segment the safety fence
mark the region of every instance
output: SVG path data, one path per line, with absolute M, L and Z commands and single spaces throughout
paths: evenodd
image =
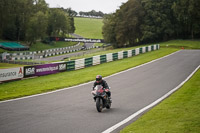
M 7 53 L 5 54 L 3 59 L 15 61 L 13 60 L 29 60 L 38 59 L 45 58 L 58 55 L 69 53 L 73 52 L 80 51 L 82 47 L 79 42 L 78 44 L 77 44 L 73 46 L 65 47 L 61 48 L 47 49 L 49 50 L 35 51 L 30 52 L 28 51 L 24 52 L 12 53 Z
M 11 80 L 21 79 L 24 78 L 36 76 L 40 76 L 57 73 L 59 72 L 76 70 L 92 66 L 104 63 L 122 59 L 138 55 L 144 53 L 160 49 L 160 45 L 158 44 L 154 45 L 152 45 L 144 47 L 138 48 L 132 50 L 122 51 L 114 53 L 110 53 L 103 55 L 99 55 L 88 58 L 79 59 L 71 61 L 64 62 L 60 62 L 48 64 L 39 65 L 27 66 L 17 68 L 5 69 L 0 69 L 0 82 Z

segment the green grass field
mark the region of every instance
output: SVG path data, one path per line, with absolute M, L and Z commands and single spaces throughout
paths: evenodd
M 198 70 L 195 74 L 189 81 L 185 83 L 183 87 L 169 97 L 144 115 L 138 119 L 138 120 L 122 130 L 120 133 L 199 133 L 200 129 L 200 97 L 200 70 Z
M 1 48 L 0 49 L 0 54 L 5 52 L 9 52 L 8 51 Z
M 38 51 L 48 49 L 58 48 L 72 46 L 78 43 L 76 42 L 55 42 L 50 44 L 46 44 L 39 42 L 30 47 L 30 51 Z
M 84 37 L 87 38 L 102 39 L 103 37 L 102 38 L 102 33 L 103 19 L 86 18 L 77 17 L 74 18 L 75 23 L 75 27 L 76 27 L 75 33 Z
M 16 67 L 20 67 L 25 65 L 14 64 L 2 63 L 1 63 L 0 64 L 0 69 L 6 69 Z
M 160 46 L 163 47 L 174 47 L 178 48 L 191 49 L 200 49 L 200 40 L 172 40 L 168 41 L 160 43 Z

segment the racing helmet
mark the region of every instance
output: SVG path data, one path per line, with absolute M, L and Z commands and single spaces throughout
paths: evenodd
M 96 82 L 98 83 L 102 81 L 102 76 L 101 75 L 97 75 L 96 78 Z

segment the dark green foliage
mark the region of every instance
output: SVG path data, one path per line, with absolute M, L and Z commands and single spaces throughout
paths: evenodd
M 59 9 L 51 9 L 49 14 L 48 29 L 48 35 L 51 36 L 60 36 L 64 37 L 66 34 L 70 32 L 70 18 L 63 10 Z
M 112 14 L 108 15 L 107 14 L 104 18 L 103 23 L 104 23 L 103 27 L 102 31 L 103 29 L 103 37 L 105 41 L 105 42 L 112 43 L 113 45 L 113 46 L 117 47 L 115 44 L 116 44 L 116 40 L 115 36 L 116 36 L 115 32 L 116 22 L 114 19 L 115 19 L 115 16 Z
M 105 14 L 104 13 L 100 11 L 98 12 L 94 10 L 87 12 L 80 11 L 79 14 L 81 16 L 94 17 L 103 17 Z
M 178 22 L 177 31 L 177 35 L 183 38 L 192 38 L 190 39 L 199 38 L 200 36 L 200 0 L 176 0 L 173 5 L 172 8 L 176 17 Z
M 47 3 L 43 0 L 0 0 L 0 38 L 2 39 L 22 41 L 27 41 L 30 45 L 37 41 L 35 40 L 40 40 L 44 38 L 49 35 L 61 36 L 65 36 L 65 34 L 72 33 L 75 31 L 74 22 L 73 16 L 74 14 L 73 10 L 63 9 L 62 8 L 58 9 L 53 9 L 49 8 Z
M 116 47 L 124 47 L 124 46 L 137 44 L 139 39 L 140 39 L 142 34 L 141 33 L 140 27 L 142 20 L 143 22 L 142 17 L 144 14 L 143 9 L 139 0 L 129 0 L 129 1 L 121 6 L 119 11 L 118 9 L 115 14 L 108 15 L 105 17 L 104 17 L 103 36 L 106 42 L 109 42 L 113 44 L 115 48 Z
M 155 40 L 158 41 L 167 40 L 171 37 L 173 37 L 174 30 L 174 26 L 175 24 L 173 18 L 173 13 L 171 9 L 171 7 L 173 3 L 174 0 L 142 0 L 142 4 L 144 8 L 145 11 L 144 22 L 141 27 L 141 28 L 143 35 L 142 41 L 150 41 L 150 42 Z
M 116 13 L 104 17 L 103 36 L 107 43 L 112 43 L 114 47 L 124 47 L 142 43 L 156 42 L 160 41 L 164 41 L 172 39 L 195 39 L 200 38 L 200 0 L 130 0 L 121 6 L 119 10 L 116 11 Z
M 31 9 L 33 8 L 33 0 L 1 0 L 0 3 L 0 37 L 5 39 L 14 40 L 18 40 L 23 39 L 25 38 L 26 26 L 28 20 L 32 14 L 31 11 L 32 13 Z
M 115 31 L 117 33 L 116 36 L 116 41 L 120 48 L 121 47 L 128 45 L 132 45 L 137 44 L 139 38 L 140 41 L 141 35 L 140 24 L 141 26 L 143 19 L 142 21 L 142 17 L 144 14 L 143 9 L 141 5 L 140 0 L 129 0 L 129 1 L 121 6 L 120 10 L 117 11 L 115 16 L 117 21 Z

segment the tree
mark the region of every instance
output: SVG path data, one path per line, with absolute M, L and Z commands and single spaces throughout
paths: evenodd
M 0 3 L 0 14 L 1 18 L 0 25 L 0 36 L 5 39 L 14 40 L 24 39 L 26 26 L 26 23 L 29 18 L 32 14 L 31 12 L 33 1 L 31 0 L 1 0 Z
M 6 16 L 8 13 L 8 9 L 6 9 L 6 0 L 0 0 L 0 21 L 1 19 L 0 24 L 0 38 L 2 38 L 3 34 L 4 26 L 6 22 Z M 8 3 L 8 0 L 7 1 Z
M 71 30 L 70 23 L 70 18 L 63 10 L 59 9 L 51 9 L 49 15 L 48 25 L 48 29 L 47 32 L 49 36 L 60 36 L 65 37 L 66 34 L 70 33 L 70 28 Z
M 172 8 L 177 19 L 178 23 L 178 27 L 177 33 L 180 37 L 185 38 L 190 38 L 194 39 L 195 35 L 199 35 L 200 31 L 200 1 L 198 0 L 178 0 L 173 4 Z
M 175 23 L 171 23 L 174 22 L 173 12 L 171 9 L 174 0 L 142 0 L 142 4 L 144 8 L 145 12 L 144 20 L 144 24 L 141 27 L 142 33 L 143 31 L 143 36 L 142 40 L 148 42 L 153 42 L 158 41 L 167 40 L 170 38 L 174 35 L 174 27 Z
M 141 34 L 140 26 L 143 22 L 142 18 L 144 14 L 142 4 L 141 6 L 140 0 L 129 0 L 129 1 L 121 6 L 119 12 L 118 10 L 116 14 L 118 21 L 118 22 L 116 26 L 116 31 L 115 31 L 117 36 L 116 37 L 117 42 L 120 46 L 133 45 L 137 44 L 141 38 L 142 35 Z
M 48 4 L 44 1 L 46 0 L 34 0 L 34 11 L 36 14 L 39 10 L 40 11 L 44 13 L 47 13 L 48 9 Z
M 73 17 L 77 16 L 78 13 L 70 8 L 66 8 L 68 9 L 62 9 L 67 13 L 69 13 L 67 14 L 71 17 Z
M 116 39 L 115 35 L 116 37 L 115 31 L 116 21 L 114 20 L 115 18 L 114 14 L 108 14 L 110 15 L 106 15 L 103 20 L 104 26 L 103 24 L 102 31 L 103 37 L 105 41 L 105 42 L 113 44 L 114 47 L 116 47 L 118 46 L 114 44 L 116 44 Z
M 74 22 L 74 18 L 73 18 L 77 13 L 74 11 L 70 9 L 65 10 L 68 11 L 64 13 L 65 9 L 50 9 L 45 1 L 46 0 L 0 0 L 0 38 L 4 39 L 13 40 L 23 41 L 26 40 L 31 44 L 32 44 L 37 40 L 39 40 L 45 37 L 48 32 L 49 36 L 53 35 L 54 36 L 64 36 L 69 33 L 73 33 L 75 30 Z
M 133 45 L 139 43 L 153 42 L 164 41 L 171 39 L 184 38 L 182 39 L 195 38 L 200 38 L 200 0 L 130 0 L 123 4 L 112 16 L 108 18 L 104 17 L 103 35 L 104 39 L 109 42 L 116 43 L 114 46 L 117 47 L 122 47 L 126 45 Z
M 67 14 L 69 17 L 70 23 L 69 21 L 70 25 L 69 33 L 74 33 L 75 31 L 74 17 L 75 15 L 76 17 L 78 13 L 70 8 L 66 8 L 68 9 L 64 9 L 64 10 Z
M 127 3 L 123 4 L 120 8 L 114 15 L 104 19 L 103 35 L 105 40 L 110 42 L 113 43 L 117 43 L 113 46 L 116 47 L 123 47 L 129 45 L 134 45 L 138 43 L 142 36 L 140 28 L 140 26 L 143 22 L 142 21 L 142 17 L 144 14 L 142 6 L 139 0 L 129 0 Z
M 27 31 L 26 36 L 28 43 L 29 41 L 30 46 L 34 43 L 35 43 L 37 39 L 42 39 L 46 36 L 47 24 L 48 22 L 47 15 L 46 15 L 42 12 L 41 11 L 37 12 L 33 17 L 32 16 L 29 22 Z
M 104 13 L 100 11 L 98 12 L 94 10 L 90 10 L 92 11 L 86 12 L 80 11 L 79 14 L 81 16 L 94 17 L 103 17 L 105 14 Z

